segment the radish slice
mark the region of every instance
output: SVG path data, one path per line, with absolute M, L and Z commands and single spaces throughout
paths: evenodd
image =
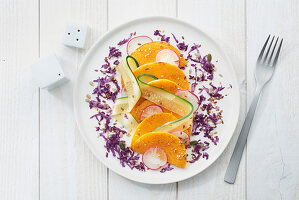
M 162 49 L 164 50 L 160 50 L 156 55 L 155 60 L 157 62 L 165 62 L 179 67 L 180 61 L 179 57 L 176 53 L 176 52 L 170 49 Z
M 188 90 L 182 89 L 183 90 L 179 90 L 175 92 L 175 96 L 176 95 L 187 100 L 188 101 L 192 104 L 194 108 L 194 112 L 196 112 L 198 110 L 200 101 L 198 97 L 193 93 Z
M 159 147 L 154 147 L 150 148 L 144 152 L 142 159 L 143 162 L 149 169 L 156 170 L 167 164 L 167 155 L 165 151 L 161 148 Z
M 188 146 L 190 143 L 190 137 L 186 132 L 180 131 L 175 131 L 170 134 L 172 134 L 177 137 L 182 141 L 185 146 Z
M 138 48 L 143 45 L 147 43 L 153 42 L 153 41 L 150 37 L 146 36 L 139 36 L 132 38 L 127 44 L 127 54 L 129 55 L 133 52 Z
M 150 105 L 145 108 L 144 109 L 141 114 L 140 117 L 140 121 L 141 121 L 153 114 L 160 113 L 164 112 L 163 111 L 163 110 L 160 106 L 156 105 Z

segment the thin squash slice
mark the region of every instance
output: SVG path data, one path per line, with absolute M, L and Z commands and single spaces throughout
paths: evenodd
M 166 42 L 162 41 L 155 41 L 153 42 L 147 43 L 136 49 L 131 55 L 131 56 L 135 58 L 140 66 L 146 64 L 150 63 L 155 62 L 156 55 L 160 50 L 165 49 L 170 49 L 174 51 L 178 56 L 180 59 L 179 68 L 186 66 L 187 62 L 181 55 L 181 54 L 176 47 L 173 46 Z
M 161 148 L 166 152 L 168 160 L 168 162 L 176 166 L 181 168 L 185 168 L 187 160 L 187 156 L 185 146 L 178 137 L 175 136 L 169 133 L 163 132 L 150 132 L 140 137 L 136 142 L 131 145 L 132 150 L 142 154 L 148 149 L 153 147 L 157 147 Z

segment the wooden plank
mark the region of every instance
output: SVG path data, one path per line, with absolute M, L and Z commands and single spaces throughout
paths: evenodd
M 241 115 L 240 122 L 244 121 L 244 115 L 246 103 L 246 91 L 245 56 L 245 1 L 230 0 L 218 1 L 179 0 L 178 3 L 178 18 L 188 21 L 207 33 L 217 40 L 224 49 L 230 58 L 236 71 L 239 80 L 241 84 Z M 235 185 L 229 185 L 223 181 L 224 175 L 238 135 L 241 127 L 240 128 L 241 123 L 239 123 L 233 138 L 226 150 L 214 164 L 202 173 L 192 178 L 178 184 L 178 199 L 245 199 L 246 191 L 246 177 L 245 166 L 246 150 L 241 162 L 238 176 Z
M 114 27 L 127 21 L 141 17 L 149 16 L 153 15 L 176 16 L 176 4 L 175 0 L 155 0 L 151 1 L 141 0 L 130 0 L 126 1 L 120 0 L 110 0 L 108 6 L 108 25 L 109 29 Z M 150 185 L 137 183 L 124 178 L 118 175 L 111 171 L 109 171 L 109 199 L 114 200 L 130 198 L 131 200 L 138 199 L 162 199 L 160 200 L 175 199 L 176 197 L 176 184 L 156 185 Z M 117 14 L 121 12 L 121 16 Z M 121 188 L 116 191 L 116 188 Z
M 39 199 L 39 175 L 39 132 L 38 128 L 39 124 L 38 118 L 39 110 L 39 90 L 34 84 L 31 77 L 30 64 L 37 61 L 38 57 L 38 1 L 34 0 L 29 0 L 25 2 L 17 0 L 4 0 L 0 2 L 0 28 L 1 32 L 0 37 L 0 99 L 0 139 L 1 143 L 0 148 L 0 195 L 1 199 Z
M 41 148 L 40 152 L 41 156 L 40 166 L 41 176 L 41 186 L 40 191 L 41 195 L 41 199 L 107 199 L 107 170 L 92 154 L 81 138 L 76 127 L 73 115 L 72 92 L 75 77 L 78 69 L 78 65 L 86 51 L 77 51 L 72 48 L 61 46 L 62 37 L 66 23 L 83 24 L 88 24 L 91 28 L 91 37 L 90 44 L 94 42 L 96 38 L 103 34 L 106 30 L 107 17 L 107 4 L 106 0 L 99 1 L 97 0 L 85 0 L 65 1 L 55 0 L 49 1 L 45 0 L 41 0 L 40 4 L 41 8 L 40 12 L 41 32 L 41 58 L 55 52 L 64 69 L 66 74 L 70 81 L 64 85 L 51 91 L 41 91 Z
M 118 25 L 119 25 L 127 21 L 132 20 L 138 18 L 150 16 L 167 16 L 176 17 L 176 0 L 128 0 L 124 1 L 120 0 L 109 0 L 108 9 L 108 28 L 111 29 Z M 118 14 L 121 13 L 121 16 Z
M 248 190 L 247 195 L 247 199 L 277 199 L 299 199 L 299 148 L 298 143 L 299 137 L 298 133 L 299 127 L 298 121 L 299 109 L 298 103 L 299 97 L 298 92 L 299 78 L 298 80 L 299 45 L 298 13 L 299 4 L 299 0 L 285 1 L 259 1 L 247 1 L 247 34 L 248 38 L 247 43 L 248 48 L 247 57 L 248 74 L 250 99 L 253 97 L 254 89 L 254 80 L 253 78 L 256 60 L 260 50 L 265 41 L 268 34 L 274 34 L 284 38 L 284 42 L 280 58 L 273 78 L 265 88 L 260 99 L 255 118 L 253 122 L 248 140 L 247 159 L 247 172 L 248 176 L 247 181 Z

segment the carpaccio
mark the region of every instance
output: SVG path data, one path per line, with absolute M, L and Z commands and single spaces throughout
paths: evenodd
M 201 45 L 196 43 L 188 44 L 185 41 L 183 36 L 179 37 L 172 34 L 166 35 L 163 31 L 155 30 L 152 37 L 159 38 L 155 41 L 162 41 L 165 49 L 170 49 L 178 55 L 179 67 L 185 74 L 189 83 L 190 91 L 198 97 L 198 105 L 199 109 L 193 113 L 193 124 L 189 131 L 190 139 L 185 148 L 190 150 L 186 159 L 188 163 L 193 163 L 201 159 L 209 159 L 208 149 L 216 146 L 219 142 L 219 138 L 215 129 L 220 125 L 224 123 L 221 108 L 216 104 L 225 97 L 222 93 L 226 88 L 221 85 L 214 85 L 213 81 L 216 69 L 215 65 L 218 61 L 213 61 L 211 54 L 201 55 L 200 50 Z M 103 58 L 104 64 L 95 69 L 95 73 L 100 73 L 97 79 L 90 82 L 90 85 L 94 87 L 92 94 L 86 100 L 89 104 L 89 108 L 94 110 L 95 114 L 89 118 L 95 121 L 96 126 L 95 128 L 101 138 L 105 139 L 106 157 L 111 155 L 120 161 L 120 164 L 124 167 L 128 166 L 129 168 L 144 171 L 149 170 L 142 161 L 141 154 L 135 152 L 128 146 L 123 138 L 128 136 L 129 132 L 121 126 L 118 126 L 112 115 L 112 109 L 107 102 L 114 102 L 120 96 L 122 85 L 120 81 L 116 77 L 117 72 L 116 67 L 129 51 L 123 53 L 120 49 L 137 36 L 136 32 L 130 34 L 124 39 L 118 42 L 116 46 L 110 46 L 108 50 L 107 57 Z M 159 172 L 164 173 L 174 169 L 170 163 L 165 166 L 160 168 Z M 136 48 L 143 46 L 146 40 L 139 39 L 133 46 Z M 152 49 L 151 52 L 158 53 Z M 231 84 L 227 89 L 232 88 Z M 144 64 L 144 59 L 140 62 Z M 163 107 L 162 112 L 166 111 Z M 176 56 L 172 55 L 172 59 Z M 166 61 L 170 58 L 165 58 Z

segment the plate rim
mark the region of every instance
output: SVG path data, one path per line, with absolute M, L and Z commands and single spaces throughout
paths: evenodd
M 103 164 L 117 174 L 130 180 L 135 181 L 140 183 L 151 184 L 166 184 L 173 183 L 185 180 L 190 178 L 203 172 L 215 162 L 223 153 L 228 146 L 236 130 L 239 121 L 241 104 L 240 89 L 235 69 L 234 68 L 230 59 L 219 43 L 209 35 L 197 27 L 187 22 L 177 18 L 165 16 L 147 16 L 149 17 L 144 17 L 127 21 L 119 25 L 108 31 L 103 35 L 96 40 L 84 56 L 84 57 L 80 65 L 74 81 L 73 94 L 73 102 L 74 116 L 79 132 L 85 143 L 88 147 L 94 156 Z M 232 75 L 234 79 L 233 81 L 237 83 L 234 87 L 235 87 L 237 94 L 236 93 L 238 106 L 237 105 L 236 115 L 237 115 L 235 124 L 230 137 L 227 141 L 213 159 L 209 159 L 209 161 L 205 167 L 200 171 L 196 171 L 185 177 L 179 178 L 174 181 L 166 181 L 162 179 L 161 182 L 156 182 L 149 180 L 134 179 L 134 177 L 119 172 L 106 160 L 97 155 L 96 151 L 90 143 L 86 137 L 86 135 L 78 122 L 79 117 L 78 117 L 77 93 L 79 85 L 79 76 L 82 72 L 85 64 L 94 50 L 101 41 L 105 39 L 108 35 L 124 27 L 129 24 L 136 23 L 149 20 L 158 20 L 156 19 L 165 20 L 169 20 L 178 23 L 184 24 L 194 29 L 202 34 L 206 37 L 213 42 L 216 47 L 226 60 L 233 73 Z

